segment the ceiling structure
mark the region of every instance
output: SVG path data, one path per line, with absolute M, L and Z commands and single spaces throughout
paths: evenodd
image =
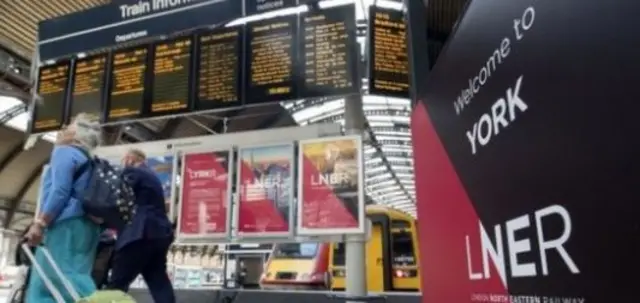
M 23 147 L 27 141 L 24 133 L 27 121 L 26 104 L 30 99 L 30 91 L 32 82 L 30 62 L 37 37 L 37 23 L 42 20 L 110 3 L 110 0 L 89 0 L 45 1 L 26 0 L 22 1 L 0 1 L 0 143 L 0 221 L 1 227 L 19 230 L 25 227 L 34 212 L 37 199 L 40 173 L 48 158 L 52 146 L 49 135 L 35 143 L 31 149 L 24 151 Z M 408 99 L 389 98 L 373 96 L 363 96 L 364 110 L 367 121 L 367 132 L 371 140 L 365 146 L 366 194 L 373 203 L 386 204 L 416 216 L 413 162 L 409 124 L 411 104 Z M 293 125 L 329 122 L 344 124 L 344 99 L 328 98 L 318 98 L 252 108 L 238 109 L 212 114 L 138 122 L 104 129 L 111 144 L 156 140 Z M 428 37 L 430 62 L 434 62 L 467 0 L 431 0 L 426 13 L 429 30 L 424 34 Z M 356 2 L 357 8 L 358 32 L 363 58 L 365 53 L 367 7 L 373 4 L 400 9 L 399 1 L 381 0 L 326 0 L 335 4 Z

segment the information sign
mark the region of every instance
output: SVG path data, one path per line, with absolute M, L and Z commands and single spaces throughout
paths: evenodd
M 39 133 L 57 130 L 61 128 L 65 120 L 65 111 L 69 81 L 70 67 L 70 61 L 64 61 L 54 65 L 42 66 L 39 71 L 38 84 L 37 91 L 40 98 L 35 103 L 31 123 L 31 133 Z
M 150 113 L 164 115 L 188 110 L 190 102 L 190 85 L 192 66 L 192 37 L 183 37 L 172 41 L 167 42 L 163 41 L 154 46 L 152 87 L 151 94 Z
M 298 6 L 298 0 L 245 0 L 245 9 L 246 15 L 251 15 L 255 14 L 264 13 L 270 11 L 283 9 Z
M 181 193 L 178 218 L 178 241 L 185 240 L 196 240 L 222 238 L 227 237 L 229 230 L 230 205 L 232 188 L 231 170 L 232 166 L 232 151 L 226 150 L 224 151 L 190 153 L 183 156 L 182 164 Z
M 260 237 L 289 236 L 292 231 L 291 224 L 293 215 L 292 210 L 294 198 L 293 193 L 293 176 L 294 154 L 292 143 L 279 145 L 240 148 L 238 152 L 239 161 L 237 174 L 238 182 L 237 187 L 239 194 L 237 217 L 238 227 L 238 233 L 240 237 Z
M 246 69 L 245 78 L 245 104 L 256 104 L 277 101 L 291 100 L 297 97 L 296 73 L 297 69 L 297 28 L 298 15 L 292 15 L 255 22 L 248 24 L 245 37 L 246 41 L 245 62 Z
M 525 0 L 520 1 L 484 0 L 470 1 L 428 77 L 415 79 L 421 88 L 415 96 L 411 122 L 417 200 L 422 302 L 476 303 L 481 302 L 632 302 L 638 300 L 638 280 L 634 278 L 640 268 L 640 243 L 639 239 L 640 195 L 640 151 L 637 92 L 633 83 L 640 68 L 640 60 L 633 46 L 640 45 L 640 38 L 635 29 L 640 28 L 640 2 L 614 2 L 590 0 L 567 0 L 560 2 Z M 571 26 L 567 21 L 567 11 L 571 11 Z M 426 50 L 415 56 L 429 56 Z
M 237 106 L 241 105 L 242 97 L 242 65 L 243 61 L 242 52 L 242 47 L 243 27 L 234 27 L 230 28 L 224 27 L 201 33 L 198 36 L 198 72 L 196 76 L 197 90 L 197 96 L 195 104 L 195 110 L 206 110 Z
M 360 92 L 360 83 L 357 71 L 358 55 L 358 45 L 356 39 L 355 5 L 344 5 L 326 9 L 314 11 L 301 16 L 300 29 L 301 37 L 300 41 L 301 45 L 300 60 L 304 65 L 304 81 L 301 94 L 306 98 L 333 95 L 342 95 Z
M 298 201 L 300 201 L 298 208 L 298 235 L 324 235 L 331 234 L 364 233 L 365 218 L 363 184 L 362 151 L 362 142 L 359 136 L 347 136 L 301 141 L 299 145 L 298 182 Z
M 108 54 L 101 54 L 96 56 L 81 59 L 77 59 L 74 66 L 72 79 L 73 83 L 71 87 L 70 106 L 70 113 L 69 117 L 71 119 L 80 113 L 84 113 L 97 120 L 101 120 L 103 116 L 104 102 L 105 73 Z
M 409 98 L 409 65 L 407 43 L 407 34 L 404 13 L 401 11 L 371 5 L 369 9 L 369 44 L 368 48 L 370 52 L 369 69 L 369 92 L 372 94 L 402 98 Z
M 144 46 L 131 49 L 113 52 L 111 62 L 111 76 L 109 97 L 107 103 L 107 121 L 119 120 L 123 118 L 136 118 L 142 115 L 145 102 L 145 95 L 146 79 L 148 60 L 148 46 Z

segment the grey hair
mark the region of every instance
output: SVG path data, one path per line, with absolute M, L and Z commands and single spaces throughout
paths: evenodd
M 75 129 L 74 140 L 83 147 L 89 150 L 92 150 L 102 144 L 102 137 L 101 130 L 99 122 L 94 119 L 92 119 L 90 115 L 83 113 L 79 113 L 73 120 L 71 124 L 73 125 Z

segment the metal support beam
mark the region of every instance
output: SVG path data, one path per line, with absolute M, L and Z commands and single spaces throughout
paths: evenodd
M 20 155 L 20 154 L 23 150 L 23 146 L 25 142 L 26 141 L 22 140 L 12 148 L 6 156 L 1 159 L 0 160 L 0 172 L 2 172 L 16 157 Z
M 31 187 L 41 174 L 44 167 L 49 161 L 49 158 L 47 158 L 31 172 L 26 181 L 23 185 L 18 191 L 14 199 L 10 202 L 9 209 L 6 216 L 4 224 L 4 228 L 9 228 L 20 203 L 24 200 L 24 198 L 30 187 Z
M 362 235 L 350 235 L 346 237 L 345 245 L 346 251 L 346 288 L 347 302 L 359 302 L 359 300 L 348 298 L 362 298 L 368 295 L 367 289 L 366 268 L 366 237 L 363 233 Z M 349 135 L 361 135 L 364 133 L 366 120 L 363 111 L 363 103 L 361 95 L 355 95 L 345 98 L 345 104 L 344 114 L 345 120 L 345 132 Z M 361 165 L 364 165 L 364 159 L 361 159 Z M 359 184 L 359 186 L 364 186 L 364 184 Z
M 157 138 L 157 134 L 155 132 L 139 123 L 131 123 L 133 124 L 126 125 L 124 129 L 125 132 L 129 135 L 143 142 L 146 141 L 152 141 L 156 139 Z
M 217 121 L 212 127 L 212 130 L 220 134 L 220 133 L 224 133 L 226 132 L 225 127 L 225 119 Z M 240 115 L 244 110 L 244 109 L 240 108 L 242 109 L 235 109 L 225 113 L 225 118 L 228 120 Z
M 27 110 L 27 105 L 22 103 L 12 107 L 0 114 L 0 126 L 1 126 L 10 121 L 14 118 L 21 114 L 26 112 Z M 0 91 L 0 94 L 2 94 L 2 91 Z
M 180 118 L 170 118 L 166 123 L 162 130 L 158 133 L 157 138 L 161 140 L 167 139 L 171 138 L 180 124 L 181 120 Z
M 263 120 L 255 129 L 259 130 L 260 129 L 264 129 L 269 128 L 279 121 L 282 117 L 284 115 L 289 113 L 283 109 L 282 113 L 275 114 Z

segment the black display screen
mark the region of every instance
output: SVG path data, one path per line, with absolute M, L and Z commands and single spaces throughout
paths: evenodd
M 304 64 L 304 74 L 301 95 L 306 98 L 313 97 L 350 94 L 360 92 L 360 83 L 357 71 L 358 55 L 358 45 L 356 39 L 355 5 L 347 5 L 311 12 L 301 16 L 301 48 L 300 59 Z
M 54 65 L 44 66 L 40 68 L 39 73 L 37 91 L 39 96 L 34 105 L 31 123 L 31 133 L 38 133 L 57 130 L 61 128 L 65 120 L 65 111 L 70 72 L 70 61 L 65 61 Z
M 247 24 L 245 37 L 246 41 L 245 62 L 246 71 L 245 75 L 245 104 L 258 104 L 267 102 L 291 100 L 297 98 L 297 80 L 298 76 L 297 65 L 297 15 L 292 15 Z
M 109 97 L 107 109 L 107 121 L 111 121 L 139 117 L 142 113 L 145 101 L 146 72 L 148 63 L 148 47 L 144 46 L 126 50 L 113 52 L 111 63 L 111 77 Z
M 403 12 L 395 10 L 371 6 L 369 12 L 369 48 L 370 52 L 369 69 L 369 92 L 372 94 L 404 98 L 409 98 L 409 63 L 408 58 L 406 26 Z
M 242 77 L 242 37 L 243 31 L 242 27 L 236 27 L 234 28 L 221 28 L 201 33 L 198 37 L 198 65 L 199 69 L 197 75 L 197 95 L 195 106 L 197 110 L 203 110 L 223 108 L 241 105 L 242 97 L 241 81 Z
M 73 80 L 73 84 L 71 89 L 70 110 L 71 119 L 80 113 L 84 113 L 88 115 L 92 118 L 98 120 L 102 119 L 103 105 L 103 97 L 106 70 L 107 54 L 77 60 L 74 67 Z
M 192 41 L 191 37 L 187 37 L 167 42 L 161 42 L 155 45 L 153 49 L 153 72 L 150 108 L 149 112 L 152 114 L 167 114 L 179 112 L 187 110 L 189 107 L 191 65 Z

